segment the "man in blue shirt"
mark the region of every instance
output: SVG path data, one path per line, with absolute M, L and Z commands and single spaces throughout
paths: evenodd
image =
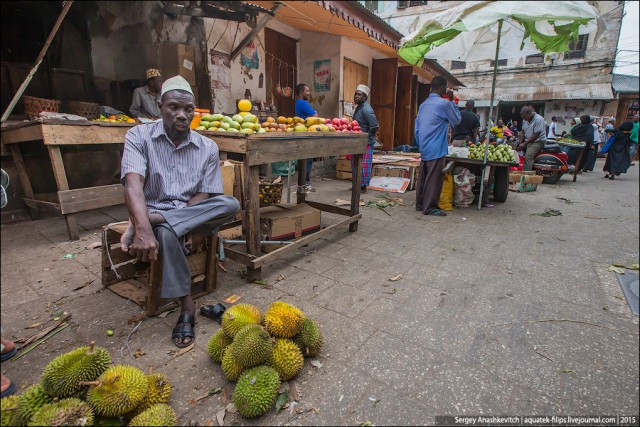
M 309 117 L 315 117 L 319 114 L 313 109 L 308 101 L 310 98 L 310 89 L 306 84 L 302 83 L 296 86 L 295 94 L 297 98 L 295 105 L 295 115 L 305 120 Z M 312 157 L 311 159 L 307 159 L 306 176 L 305 182 L 306 182 L 304 190 L 307 191 L 315 191 L 310 182 L 310 177 L 313 161 Z
M 455 126 L 461 123 L 461 114 L 454 102 L 453 92 L 446 90 L 447 82 L 444 77 L 436 76 L 431 83 L 431 95 L 420 105 L 415 124 L 415 140 L 420 150 L 421 160 L 418 185 L 416 189 L 416 210 L 421 211 L 426 215 L 446 216 L 445 212 L 438 208 L 443 179 L 442 170 L 445 165 L 445 157 L 448 153 L 447 137 L 449 125 Z M 446 91 L 449 100 L 442 98 Z

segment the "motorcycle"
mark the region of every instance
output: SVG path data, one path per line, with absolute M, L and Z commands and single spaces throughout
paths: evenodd
M 538 153 L 534 159 L 533 170 L 539 175 L 543 177 L 543 183 L 550 184 L 554 184 L 558 182 L 562 175 L 574 169 L 574 166 L 568 164 L 568 155 L 562 151 L 560 145 L 554 142 L 545 144 L 544 148 Z

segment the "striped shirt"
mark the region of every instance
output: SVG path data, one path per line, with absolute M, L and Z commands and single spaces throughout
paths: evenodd
M 177 147 L 171 142 L 164 129 L 162 120 L 153 123 L 137 125 L 126 132 L 124 151 L 121 166 L 121 183 L 125 184 L 126 173 L 137 173 L 145 178 L 143 191 L 149 213 L 186 207 L 189 200 L 197 193 L 222 194 L 223 188 L 218 147 L 212 140 L 190 129 L 188 139 Z

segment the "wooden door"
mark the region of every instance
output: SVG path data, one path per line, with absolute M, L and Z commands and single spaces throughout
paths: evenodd
M 363 65 L 357 63 L 345 57 L 343 67 L 343 92 L 342 96 L 343 104 L 343 112 L 345 115 L 352 116 L 355 106 L 353 98 L 356 88 L 360 83 L 369 86 L 369 68 Z
M 401 145 L 413 145 L 413 137 L 412 132 L 414 115 L 412 110 L 412 106 L 414 98 L 413 83 L 413 67 L 409 66 L 404 66 L 397 69 L 398 74 L 397 81 L 396 103 L 395 106 L 394 147 Z
M 278 114 L 287 117 L 293 117 L 295 114 L 295 98 L 294 91 L 297 84 L 297 41 L 278 32 L 267 28 L 265 30 L 266 70 L 266 101 L 274 103 L 278 111 Z M 286 87 L 292 88 L 289 96 L 286 96 L 283 92 Z M 306 82 L 310 86 L 312 82 Z
M 370 101 L 379 123 L 379 138 L 384 150 L 392 150 L 394 143 L 394 129 L 395 115 L 396 93 L 397 69 L 397 58 L 373 60 L 372 73 L 371 95 Z

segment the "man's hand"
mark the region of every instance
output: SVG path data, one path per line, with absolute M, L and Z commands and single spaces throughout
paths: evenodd
M 190 232 L 185 235 L 185 246 L 188 251 L 191 251 L 192 249 L 193 240 L 192 237 L 192 233 Z
M 524 150 L 524 149 L 526 145 L 527 144 L 522 143 L 524 144 L 519 144 L 517 147 L 517 151 L 519 151 Z
M 129 247 L 129 252 L 132 256 L 136 256 L 138 260 L 145 262 L 153 261 L 157 260 L 159 245 L 152 230 L 136 230 L 132 244 Z

